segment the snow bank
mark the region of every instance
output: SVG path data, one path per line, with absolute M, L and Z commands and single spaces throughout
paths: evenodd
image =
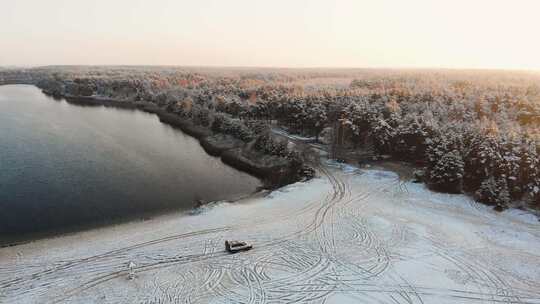
M 393 172 L 361 169 L 329 161 L 319 172 L 320 177 L 305 183 L 295 183 L 262 197 L 245 199 L 235 203 L 223 202 L 212 203 L 191 214 L 173 214 L 142 222 L 137 222 L 45 240 L 11 248 L 0 248 L 0 302 L 44 303 L 48 302 L 93 303 L 171 303 L 184 302 L 207 303 L 465 303 L 540 303 L 540 232 L 538 224 L 528 215 L 513 209 L 499 214 L 475 203 L 465 196 L 431 192 L 422 185 L 402 181 Z M 223 252 L 224 239 L 246 240 L 255 246 L 253 250 L 233 255 Z

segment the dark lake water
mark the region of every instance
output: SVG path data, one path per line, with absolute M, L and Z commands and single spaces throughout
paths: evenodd
M 134 218 L 164 210 L 177 210 L 194 208 L 196 199 L 209 201 L 235 198 L 255 191 L 260 184 L 257 179 L 223 164 L 220 160 L 205 153 L 197 140 L 159 121 L 158 116 L 137 110 L 98 106 L 82 106 L 69 103 L 65 100 L 56 100 L 44 95 L 37 87 L 21 85 L 0 86 L 0 244 L 16 240 L 47 231 L 48 234 L 106 223 L 112 220 Z

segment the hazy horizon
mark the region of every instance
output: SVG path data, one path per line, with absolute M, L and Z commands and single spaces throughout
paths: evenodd
M 0 12 L 0 35 L 2 39 L 0 66 L 89 65 L 147 65 L 201 67 L 262 68 L 418 68 L 540 70 L 540 41 L 535 39 L 540 23 L 536 17 L 540 7 L 540 2 L 532 0 L 504 1 L 477 0 L 473 2 L 460 0 L 450 2 L 421 0 L 401 1 L 338 0 L 332 1 L 315 0 L 258 2 L 243 0 L 226 1 L 204 0 L 198 2 L 159 0 L 150 2 L 121 0 L 113 1 L 96 0 L 91 2 L 58 0 L 44 1 L 21 0 L 4 3 Z

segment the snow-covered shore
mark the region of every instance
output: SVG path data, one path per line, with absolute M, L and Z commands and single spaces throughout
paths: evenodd
M 394 173 L 376 170 L 363 170 L 331 163 L 319 168 L 320 177 L 308 182 L 290 185 L 263 197 L 252 198 L 234 203 L 216 203 L 189 214 L 173 214 L 141 222 L 136 222 L 0 249 L 0 303 L 294 303 L 540 303 L 540 224 L 534 216 L 515 210 L 498 213 L 475 203 L 465 196 L 429 192 L 423 185 L 402 182 Z M 223 243 L 225 239 L 247 240 L 255 246 L 253 250 L 233 255 L 225 254 Z

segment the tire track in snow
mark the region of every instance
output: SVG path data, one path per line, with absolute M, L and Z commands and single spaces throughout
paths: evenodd
M 143 262 L 137 263 L 136 274 L 150 273 L 154 277 L 160 272 L 169 273 L 185 269 L 185 275 L 178 275 L 174 284 L 155 284 L 155 297 L 146 303 L 175 303 L 206 302 L 217 297 L 227 302 L 247 303 L 304 302 L 325 302 L 329 295 L 336 293 L 345 293 L 381 303 L 423 303 L 425 297 L 451 299 L 462 302 L 523 303 L 540 303 L 533 292 L 514 288 L 493 265 L 485 265 L 465 255 L 447 254 L 447 261 L 470 272 L 483 289 L 476 291 L 427 287 L 411 283 L 404 278 L 389 272 L 394 255 L 391 251 L 407 242 L 406 232 L 400 224 L 391 226 L 390 238 L 381 238 L 363 213 L 368 204 L 371 214 L 376 208 L 373 200 L 367 201 L 369 197 L 382 191 L 378 187 L 355 194 L 342 176 L 329 177 L 334 174 L 324 167 L 318 171 L 329 181 L 332 190 L 319 201 L 309 203 L 294 211 L 280 210 L 283 215 L 261 221 L 257 218 L 238 225 L 228 226 L 226 230 L 201 234 L 212 236 L 214 241 L 207 240 L 203 245 L 197 247 L 198 252 L 181 256 L 151 256 L 142 252 L 138 258 Z M 157 243 L 117 252 L 46 274 L 42 279 L 46 279 L 54 273 L 61 275 L 62 271 L 82 269 L 92 264 L 91 279 L 74 289 L 64 298 L 57 298 L 58 302 L 83 294 L 91 289 L 126 275 L 126 270 L 121 268 L 111 271 L 107 266 L 119 267 L 141 249 L 162 243 Z M 256 246 L 252 251 L 239 255 L 231 256 L 217 249 L 220 245 L 218 236 L 247 228 Z M 298 229 L 291 232 L 281 232 L 274 239 L 264 240 L 264 226 L 278 221 L 298 223 Z M 429 235 L 428 242 L 441 245 L 434 250 L 438 253 L 450 245 L 441 242 L 437 235 Z M 502 287 L 500 295 L 495 286 Z M 383 187 L 397 187 L 392 183 Z M 199 287 L 187 288 L 186 284 Z M 481 267 L 489 268 L 480 271 Z

